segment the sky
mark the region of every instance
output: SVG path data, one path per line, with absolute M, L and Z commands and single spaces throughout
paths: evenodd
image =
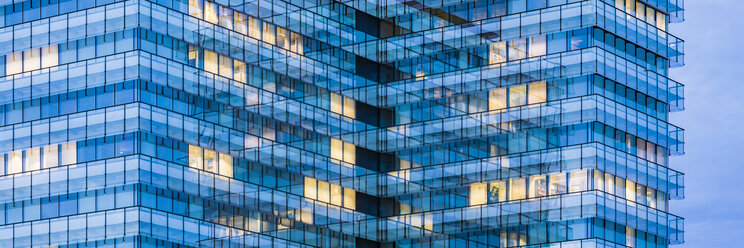
M 685 129 L 686 155 L 671 158 L 669 166 L 685 173 L 686 195 L 684 200 L 670 202 L 671 212 L 685 218 L 685 244 L 677 247 L 693 248 L 712 247 L 744 247 L 741 240 L 744 235 L 744 172 L 744 159 L 738 155 L 744 153 L 744 0 L 685 0 L 685 22 L 670 25 L 670 32 L 685 40 L 686 66 L 671 70 L 671 78 L 685 85 L 686 109 L 682 112 L 671 113 L 672 123 Z

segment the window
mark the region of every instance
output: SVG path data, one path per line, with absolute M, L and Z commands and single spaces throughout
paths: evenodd
M 490 44 L 489 63 L 490 64 L 502 63 L 507 61 L 507 55 L 506 42 L 503 41 Z
M 259 40 L 261 39 L 261 21 L 253 17 L 248 17 L 248 30 L 249 36 Z
M 204 18 L 205 20 L 214 24 L 218 24 L 219 20 L 218 19 L 218 9 L 217 4 L 208 2 L 204 2 L 204 13 L 205 17 Z
M 635 189 L 636 191 L 636 186 L 635 182 L 631 181 L 626 179 L 625 182 L 626 189 L 625 196 L 626 194 L 625 198 L 630 201 L 635 202 L 636 200 L 636 194 Z
M 334 184 L 330 184 L 330 194 L 331 196 L 330 203 L 338 206 L 342 206 L 343 196 L 342 188 L 338 185 Z
M 12 152 L 8 154 L 8 174 L 10 174 L 21 173 L 23 170 L 22 151 L 18 150 L 16 151 L 12 151 Z
M 203 149 L 200 147 L 192 145 L 189 145 L 189 167 L 195 168 L 200 170 L 203 169 Z
M 569 181 L 569 190 L 571 193 L 576 192 L 585 191 L 587 188 L 587 171 L 575 171 L 570 173 Z
M 527 86 L 525 85 L 515 85 L 517 86 L 513 86 L 509 87 L 509 106 L 511 107 L 525 105 L 527 101 L 526 92 Z
M 477 205 L 486 204 L 488 200 L 487 193 L 487 183 L 475 183 L 470 186 L 470 205 Z
M 240 82 L 246 83 L 246 64 L 243 62 L 238 60 L 234 60 L 233 63 L 233 70 L 234 76 L 233 74 L 233 79 Z
M 207 171 L 214 173 L 218 173 L 218 167 L 217 153 L 214 151 L 206 149 L 204 149 L 204 160 L 203 164 L 204 166 L 204 170 Z
M 219 73 L 219 68 L 218 57 L 217 53 L 208 50 L 204 50 L 204 70 L 205 70 L 212 73 L 217 74 Z
M 546 82 L 542 81 L 544 82 L 537 82 L 529 84 L 528 95 L 528 104 L 530 104 L 546 102 L 547 98 L 546 86 Z
M 536 35 L 538 36 L 531 37 L 529 40 L 529 57 L 540 56 L 546 55 L 547 48 L 546 37 L 545 35 Z
M 489 184 L 488 195 L 488 199 L 489 203 L 492 203 L 506 201 L 507 199 L 506 183 L 503 181 L 494 181 Z
M 68 142 L 61 145 L 61 155 L 60 157 L 61 161 L 61 165 L 69 165 L 76 164 L 77 162 L 77 143 L 74 141 L 70 141 L 72 142 Z
M 301 55 L 304 53 L 304 49 L 303 40 L 302 36 L 293 32 L 294 33 L 291 33 L 290 45 L 291 51 Z
M 242 34 L 246 35 L 248 34 L 248 30 L 246 22 L 246 15 L 238 12 L 234 12 L 234 22 L 235 28 L 234 26 L 235 31 L 236 31 Z
M 509 43 L 508 51 L 508 60 L 512 61 L 513 60 L 523 59 L 527 57 L 527 43 L 526 39 L 518 39 L 507 42 Z
M 30 148 L 26 150 L 26 166 L 25 170 L 26 172 L 31 171 L 33 171 L 41 169 L 41 149 L 37 147 L 33 148 Z
M 526 182 L 525 184 L 525 179 L 521 178 L 511 178 L 513 179 L 509 179 L 509 200 L 518 200 L 525 199 L 526 195 L 525 192 Z
M 22 60 L 22 52 L 18 52 L 6 55 L 6 75 L 10 75 L 20 73 L 23 71 Z
M 201 19 L 202 17 L 202 7 L 203 1 L 201 0 L 189 0 L 189 15 Z
M 489 110 L 494 110 L 505 109 L 507 106 L 507 97 L 506 88 L 498 88 L 489 91 Z
M 233 177 L 233 157 L 227 154 L 223 153 L 219 153 L 219 174 L 225 176 L 229 177 Z
M 351 118 L 355 118 L 355 101 L 351 98 L 334 93 L 330 93 L 330 97 L 331 99 L 330 104 L 330 108 L 332 112 L 346 116 Z
M 233 12 L 230 8 L 222 7 L 224 6 L 219 6 L 219 25 L 229 29 L 233 29 L 233 22 L 234 24 L 233 16 Z
M 344 189 L 344 199 L 343 206 L 349 209 L 355 209 L 355 191 L 351 189 L 345 188 Z
M 262 37 L 263 35 L 263 41 L 270 44 L 275 44 L 275 34 L 274 25 L 271 24 L 266 22 L 263 22 L 263 32 Z
M 313 178 L 307 177 L 305 177 L 304 184 L 304 196 L 311 199 L 317 200 L 317 180 Z
M 547 195 L 546 185 L 547 187 L 546 177 L 543 175 L 535 175 L 530 177 L 529 190 L 529 196 L 530 198 L 547 196 L 545 195 Z
M 219 60 L 219 66 L 218 70 L 220 75 L 227 78 L 232 78 L 233 74 L 233 59 L 227 56 L 220 55 L 218 56 Z
M 549 185 L 549 194 L 552 195 L 557 195 L 567 193 L 566 180 L 566 174 L 564 173 L 556 173 L 550 175 L 549 180 L 550 184 Z
M 279 27 L 277 27 L 277 46 L 282 48 L 285 49 L 289 50 L 290 46 L 289 45 L 289 33 L 286 29 Z
M 329 203 L 330 201 L 330 196 L 329 183 L 324 181 L 319 180 L 317 186 L 318 190 L 317 194 L 318 200 L 324 202 Z
M 46 68 L 56 66 L 59 64 L 58 51 L 58 45 L 52 45 L 41 48 L 41 66 L 42 68 Z

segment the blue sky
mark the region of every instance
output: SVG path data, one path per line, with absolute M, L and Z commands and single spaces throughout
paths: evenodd
M 744 194 L 742 190 L 744 183 L 744 159 L 736 155 L 744 154 L 744 75 L 744 7 L 744 0 L 686 0 L 686 21 L 681 24 L 671 24 L 670 31 L 686 41 L 686 66 L 671 70 L 672 78 L 686 85 L 686 111 L 670 114 L 673 123 L 686 129 L 686 156 L 672 157 L 670 167 L 686 172 L 686 199 L 670 203 L 671 211 L 686 218 L 686 243 L 680 247 L 743 247 L 741 239 L 744 234 Z

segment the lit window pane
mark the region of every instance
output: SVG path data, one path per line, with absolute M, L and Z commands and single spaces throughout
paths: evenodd
M 289 33 L 286 29 L 279 27 L 277 27 L 277 46 L 282 48 L 285 49 L 289 49 Z
M 307 177 L 305 177 L 304 184 L 304 196 L 307 198 L 315 200 L 317 199 L 317 180 L 313 178 Z
M 489 199 L 488 199 L 490 203 L 505 201 L 507 200 L 507 194 L 506 183 L 503 181 L 490 182 L 488 194 Z
M 526 58 L 527 54 L 526 48 L 527 46 L 527 39 L 518 39 L 510 41 L 509 40 L 508 55 L 508 60 L 512 61 L 515 60 L 522 59 Z
M 203 1 L 201 0 L 189 0 L 189 15 L 196 17 L 200 19 L 202 18 L 202 7 Z
M 343 160 L 343 154 L 344 152 L 343 147 L 343 143 L 342 141 L 337 139 L 331 138 L 331 146 L 330 150 L 331 158 L 338 160 Z
M 355 155 L 356 155 L 355 149 L 355 145 L 354 145 L 350 143 L 343 142 L 344 150 L 343 159 L 345 162 L 353 164 L 356 163 Z
M 526 197 L 525 191 L 526 185 L 526 180 L 523 178 L 513 178 L 509 180 L 509 200 L 516 200 L 525 199 Z
M 507 61 L 507 53 L 506 42 L 501 42 L 492 43 L 490 46 L 489 60 L 489 64 L 501 63 Z
M 42 64 L 41 68 L 46 68 L 50 67 L 57 66 L 59 62 L 58 55 L 58 45 L 49 45 L 51 46 L 44 47 L 40 50 L 42 50 L 42 56 L 41 60 Z
M 330 93 L 330 110 L 335 113 L 339 114 L 343 114 L 343 106 L 342 99 L 343 99 L 341 95 L 334 93 Z
M 207 150 L 209 149 L 204 149 L 204 170 L 209 172 L 218 173 L 217 169 L 217 154 L 215 151 Z
M 219 153 L 219 174 L 224 176 L 231 177 L 233 176 L 233 160 L 232 156 L 223 153 Z
M 587 188 L 587 172 L 585 171 L 573 171 L 575 172 L 571 172 L 569 180 L 570 180 L 569 186 L 569 190 L 571 193 L 576 192 L 585 191 Z
M 487 183 L 475 183 L 470 186 L 470 196 L 469 194 L 470 201 L 470 205 L 475 205 L 486 204 L 488 199 L 487 196 Z
M 290 42 L 291 51 L 296 53 L 302 55 L 304 51 L 303 38 L 299 35 L 295 33 L 291 33 L 291 37 Z
M 238 60 L 234 60 L 233 63 L 233 74 L 234 72 L 233 78 L 234 80 L 245 83 L 246 81 L 246 64 L 243 62 Z
M 264 22 L 263 25 L 263 41 L 270 44 L 275 44 L 275 36 L 274 25 L 270 24 L 271 23 Z
M 549 187 L 549 194 L 551 195 L 555 195 L 567 193 L 566 178 L 566 174 L 564 173 L 558 173 L 550 175 L 549 182 L 550 182 Z
M 334 184 L 330 184 L 331 199 L 330 202 L 331 204 L 339 206 L 342 206 L 342 201 L 343 197 L 342 192 L 342 188 L 338 185 Z
M 219 9 L 219 24 L 224 27 L 229 29 L 233 29 L 233 11 L 229 8 L 224 7 L 220 6 Z
M 546 86 L 546 82 L 537 82 L 529 84 L 528 95 L 529 93 L 528 100 L 528 104 L 530 104 L 546 102 L 547 97 Z
M 324 202 L 329 203 L 330 201 L 330 187 L 328 182 L 318 180 L 318 200 Z
M 6 55 L 6 75 L 10 75 L 20 73 L 23 71 L 22 61 L 22 52 L 18 52 Z
M 215 3 L 205 2 L 204 5 L 204 12 L 205 16 L 204 19 L 209 22 L 216 24 L 219 22 L 217 12 L 218 11 L 217 6 Z
M 12 152 L 8 154 L 9 158 L 8 165 L 8 174 L 21 173 L 23 169 L 22 166 L 23 166 L 22 155 L 22 151 L 12 151 Z
M 39 170 L 41 166 L 41 153 L 40 148 L 36 147 L 38 148 L 30 148 L 26 150 L 26 171 L 32 171 Z
M 24 52 L 24 69 L 22 69 L 26 72 L 34 70 L 40 69 L 41 65 L 41 49 L 37 48 L 34 48 Z
M 260 20 L 257 19 L 252 17 L 248 17 L 248 28 L 249 36 L 259 40 L 261 39 L 261 24 Z
M 197 146 L 191 145 L 189 145 L 189 167 L 195 168 L 200 170 L 203 169 L 203 149 Z
M 216 74 L 220 73 L 219 72 L 219 67 L 218 58 L 219 56 L 214 52 L 206 50 L 204 50 L 204 69 L 209 72 Z
M 218 56 L 219 60 L 219 74 L 224 77 L 231 78 L 233 75 L 233 64 L 232 66 L 233 59 L 229 57 L 220 55 Z
M 234 12 L 234 17 L 235 31 L 236 31 L 242 34 L 246 35 L 248 34 L 248 30 L 246 20 L 247 19 L 246 15 L 238 12 Z
M 344 97 L 343 106 L 343 111 L 344 115 L 351 118 L 355 118 L 355 102 L 352 98 L 346 97 Z
M 498 88 L 496 89 L 490 90 L 489 95 L 489 110 L 496 110 L 503 109 L 507 107 L 507 97 L 506 88 Z
M 77 149 L 76 144 L 78 144 L 74 141 L 70 141 L 72 142 L 68 142 L 61 145 L 61 164 L 64 165 L 71 165 L 77 163 Z
M 355 191 L 351 189 L 345 188 L 344 189 L 344 198 L 343 203 L 345 208 L 352 209 L 352 210 L 355 209 Z
M 626 193 L 626 199 L 630 201 L 635 202 L 636 200 L 636 186 L 635 182 L 631 181 L 626 179 L 626 190 L 625 195 Z
M 536 175 L 530 177 L 529 192 L 529 197 L 531 198 L 538 197 L 542 197 L 547 195 L 546 186 L 547 186 L 546 179 L 544 175 Z
M 5 170 L 6 166 L 5 161 L 5 154 L 0 154 L 0 175 L 5 175 Z

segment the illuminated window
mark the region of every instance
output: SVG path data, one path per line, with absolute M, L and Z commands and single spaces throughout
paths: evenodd
M 234 12 L 234 30 L 242 34 L 246 35 L 248 34 L 248 30 L 246 20 L 247 19 L 246 15 L 238 12 Z
M 189 0 L 189 15 L 201 19 L 202 17 L 202 9 L 203 1 L 201 0 Z
M 646 22 L 651 23 L 655 23 L 655 10 L 653 8 L 649 7 L 647 7 L 646 12 Z
M 199 48 L 195 46 L 191 45 L 189 45 L 188 60 L 189 65 L 196 66 L 198 66 L 199 56 Z
M 547 98 L 546 86 L 546 82 L 537 82 L 529 84 L 528 95 L 528 104 L 530 104 L 546 102 Z
M 487 196 L 487 183 L 475 183 L 470 185 L 470 192 L 469 196 L 470 200 L 470 205 L 477 205 L 486 204 L 488 199 Z
M 627 226 L 625 228 L 626 235 L 625 246 L 628 247 L 632 248 L 635 247 L 635 229 Z
M 22 151 L 12 151 L 12 152 L 8 154 L 8 174 L 21 173 L 23 170 Z
M 219 174 L 225 176 L 229 177 L 233 177 L 233 157 L 227 154 L 221 153 L 219 153 Z
M 229 8 L 225 8 L 227 7 L 220 6 L 219 9 L 219 25 L 229 29 L 233 29 L 233 11 Z
M 646 187 L 646 201 L 648 206 L 652 208 L 657 208 L 656 193 L 657 191 L 654 189 Z
M 503 181 L 494 181 L 489 184 L 488 195 L 488 199 L 489 203 L 501 202 L 507 200 L 507 196 L 506 183 Z
M 615 193 L 615 189 L 614 176 L 608 173 L 606 173 L 604 174 L 605 184 L 605 191 L 608 193 L 613 194 Z
M 4 175 L 6 174 L 5 167 L 5 154 L 0 154 L 0 175 Z
M 666 31 L 666 16 L 661 12 L 656 12 L 656 26 L 663 31 Z
M 540 56 L 546 55 L 547 48 L 546 37 L 545 35 L 539 35 L 529 38 L 529 57 Z
M 635 1 L 633 0 L 626 0 L 625 4 L 626 12 L 632 15 L 635 13 Z
M 507 106 L 507 97 L 506 88 L 498 88 L 489 91 L 489 110 L 494 110 L 505 109 Z
M 335 113 L 342 114 L 343 114 L 343 99 L 341 95 L 334 93 L 330 93 L 330 99 L 331 97 L 330 106 L 330 110 Z
M 58 55 L 58 46 L 56 45 L 52 45 L 41 48 L 41 66 L 42 68 L 46 68 L 50 67 L 57 66 L 59 62 Z
M 509 87 L 509 107 L 512 107 L 524 105 L 527 103 L 526 91 L 527 87 L 526 85 L 515 85 L 517 86 L 513 86 Z
M 525 191 L 526 185 L 525 179 L 523 178 L 511 178 L 513 179 L 509 179 L 509 200 L 516 200 L 525 199 L 526 197 Z
M 355 118 L 355 102 L 352 98 L 346 97 L 344 95 L 343 114 L 346 116 L 351 118 Z
M 334 205 L 341 206 L 342 206 L 343 196 L 343 194 L 341 186 L 334 184 L 330 184 L 330 203 Z
M 259 40 L 261 39 L 261 21 L 253 17 L 248 16 L 248 30 L 249 36 Z
M 274 25 L 270 24 L 271 23 L 264 22 L 263 25 L 263 32 L 262 37 L 263 35 L 263 41 L 270 44 L 275 44 L 275 34 Z
M 214 24 L 218 24 L 219 20 L 218 19 L 218 8 L 217 4 L 208 2 L 204 2 L 204 18 L 205 20 Z
M 77 162 L 77 148 L 76 144 L 78 144 L 74 141 L 70 141 L 72 142 L 68 142 L 61 145 L 61 154 L 60 158 L 61 162 L 61 165 L 69 165 L 76 164 Z
M 636 196 L 636 191 L 635 193 L 636 187 L 636 186 L 635 182 L 631 181 L 626 179 L 626 193 L 625 191 L 626 199 L 633 202 L 637 201 L 636 200 L 635 198 Z
M 345 208 L 354 209 L 355 209 L 355 191 L 351 189 L 345 188 L 344 189 L 344 196 L 343 205 Z
M 295 33 L 291 33 L 290 44 L 291 51 L 301 55 L 304 53 L 303 37 Z
M 643 205 L 646 205 L 646 187 L 640 184 L 636 184 L 636 202 Z
M 26 150 L 26 166 L 25 171 L 33 171 L 41 169 L 41 149 L 37 147 L 35 148 L 30 148 Z
M 238 60 L 234 60 L 233 63 L 233 79 L 237 81 L 245 83 L 246 81 L 246 64 L 243 62 Z
M 304 196 L 311 199 L 315 200 L 319 199 L 317 197 L 317 180 L 313 178 L 307 177 L 305 177 L 304 184 Z
M 189 145 L 189 167 L 195 168 L 200 170 L 203 169 L 203 149 L 200 147 L 192 145 Z
M 528 196 L 531 198 L 538 197 L 542 197 L 547 195 L 547 191 L 546 186 L 547 186 L 546 177 L 543 175 L 535 175 L 530 177 L 529 186 L 528 184 L 529 189 Z
M 208 50 L 204 50 L 204 69 L 209 72 L 216 74 L 220 73 L 219 72 L 218 54 L 214 52 Z
M 276 44 L 277 46 L 288 50 L 290 47 L 289 37 L 289 33 L 286 29 L 279 27 L 277 27 L 277 40 Z
M 636 1 L 636 17 L 641 20 L 643 20 L 645 15 L 645 10 L 646 8 L 644 4 L 640 2 Z
M 549 178 L 549 194 L 551 195 L 555 195 L 567 193 L 566 178 L 566 174 L 564 173 L 554 173 L 556 174 L 551 174 Z
M 329 182 L 321 181 L 319 179 L 317 188 L 318 188 L 317 198 L 318 200 L 323 202 L 330 203 L 330 186 Z
M 218 57 L 219 61 L 219 65 L 218 70 L 219 70 L 219 74 L 224 77 L 231 78 L 233 75 L 233 59 L 227 56 L 219 55 Z
M 10 75 L 20 73 L 23 71 L 22 56 L 22 52 L 18 52 L 6 55 L 6 75 Z
M 574 193 L 572 192 L 576 192 L 585 191 L 587 188 L 587 171 L 575 171 L 570 173 L 569 182 L 569 192 Z
M 503 42 L 498 42 L 490 44 L 489 60 L 489 64 L 493 64 L 506 62 L 507 60 L 507 53 L 506 42 L 502 41 Z
M 59 164 L 59 145 L 54 144 L 56 145 L 49 145 L 44 147 L 44 160 L 42 163 L 44 167 L 43 166 L 44 169 L 48 168 L 57 167 Z
M 218 173 L 218 167 L 217 153 L 214 151 L 206 149 L 204 149 L 204 161 L 203 166 L 204 164 L 204 170 L 207 171 L 214 173 Z

